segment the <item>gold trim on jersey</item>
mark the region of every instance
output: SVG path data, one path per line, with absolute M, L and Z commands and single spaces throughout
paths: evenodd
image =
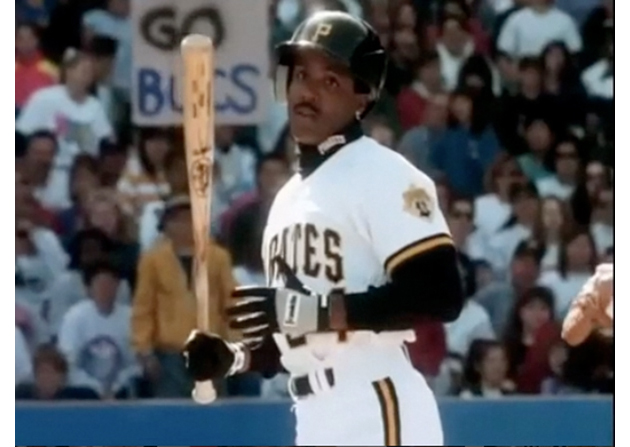
M 442 233 L 410 243 L 387 258 L 385 262 L 385 271 L 389 274 L 399 265 L 411 258 L 419 254 L 430 250 L 436 247 L 444 245 L 453 245 L 452 236 Z
M 390 378 L 386 378 L 373 383 L 380 405 L 383 421 L 385 446 L 398 446 L 402 445 L 401 440 L 401 427 L 399 403 L 393 383 Z

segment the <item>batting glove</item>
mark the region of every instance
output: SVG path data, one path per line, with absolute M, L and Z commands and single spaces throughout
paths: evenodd
M 185 343 L 184 354 L 186 367 L 188 372 L 195 381 L 200 382 L 220 379 L 244 371 L 246 365 L 247 351 L 247 346 L 243 343 L 233 343 L 227 342 L 220 337 L 214 334 L 208 334 L 194 329 Z
M 249 286 L 236 288 L 232 294 L 234 302 L 227 310 L 231 328 L 241 331 L 246 340 L 261 340 L 267 334 L 278 332 L 297 337 L 309 333 L 323 331 L 329 329 L 329 300 L 327 295 L 316 294 L 310 290 L 298 279 L 284 260 L 278 258 L 276 262 L 286 279 L 286 287 L 274 288 Z

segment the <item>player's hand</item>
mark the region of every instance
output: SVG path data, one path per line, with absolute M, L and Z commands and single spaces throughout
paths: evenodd
M 588 280 L 572 303 L 568 313 L 563 323 L 562 336 L 567 343 L 574 346 L 581 343 L 594 331 L 598 329 L 609 329 L 613 327 L 613 264 L 601 264 L 597 269 L 594 275 Z
M 243 371 L 246 367 L 247 349 L 242 343 L 231 343 L 227 342 L 220 337 L 214 334 L 208 334 L 194 329 L 185 343 L 184 352 L 185 362 L 187 370 L 191 376 L 196 381 L 203 381 L 220 379 Z
M 325 330 L 329 327 L 328 296 L 316 294 L 304 286 L 281 258 L 277 258 L 278 267 L 285 277 L 286 281 L 286 287 L 275 288 L 250 286 L 238 287 L 232 292 L 233 302 L 227 310 L 230 327 L 241 332 L 246 340 L 260 340 L 269 333 L 280 332 L 293 336 L 299 336 L 309 333 Z

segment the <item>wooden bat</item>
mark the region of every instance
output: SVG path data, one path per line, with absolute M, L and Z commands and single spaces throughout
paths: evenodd
M 207 247 L 210 233 L 210 215 L 212 192 L 214 136 L 214 99 L 213 92 L 214 58 L 213 44 L 210 38 L 203 35 L 195 34 L 186 36 L 181 43 L 181 52 L 183 64 L 183 117 L 186 155 L 192 215 L 194 243 L 193 277 L 197 309 L 197 328 L 207 333 L 210 329 L 209 318 L 209 296 Z M 192 397 L 197 403 L 208 404 L 216 400 L 216 392 L 211 381 L 196 382 Z

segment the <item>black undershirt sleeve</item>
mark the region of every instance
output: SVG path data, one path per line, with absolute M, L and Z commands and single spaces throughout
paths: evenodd
M 380 287 L 373 287 L 362 293 L 344 295 L 349 330 L 371 330 L 375 331 L 402 330 L 412 328 L 415 322 L 428 318 L 445 322 L 454 321 L 460 314 L 464 301 L 464 292 L 455 249 L 452 245 L 441 245 L 406 260 L 393 270 L 390 282 Z M 273 337 L 267 336 L 260 347 L 250 352 L 250 371 L 258 372 L 269 379 L 283 369 L 280 360 L 280 353 Z
M 378 331 L 411 329 L 416 321 L 427 318 L 444 322 L 454 321 L 460 314 L 464 301 L 464 290 L 458 264 L 456 248 L 449 244 L 443 244 L 421 253 L 408 259 L 396 267 L 391 275 L 391 281 L 382 286 L 369 288 L 366 292 L 344 295 L 349 330 L 371 330 Z

